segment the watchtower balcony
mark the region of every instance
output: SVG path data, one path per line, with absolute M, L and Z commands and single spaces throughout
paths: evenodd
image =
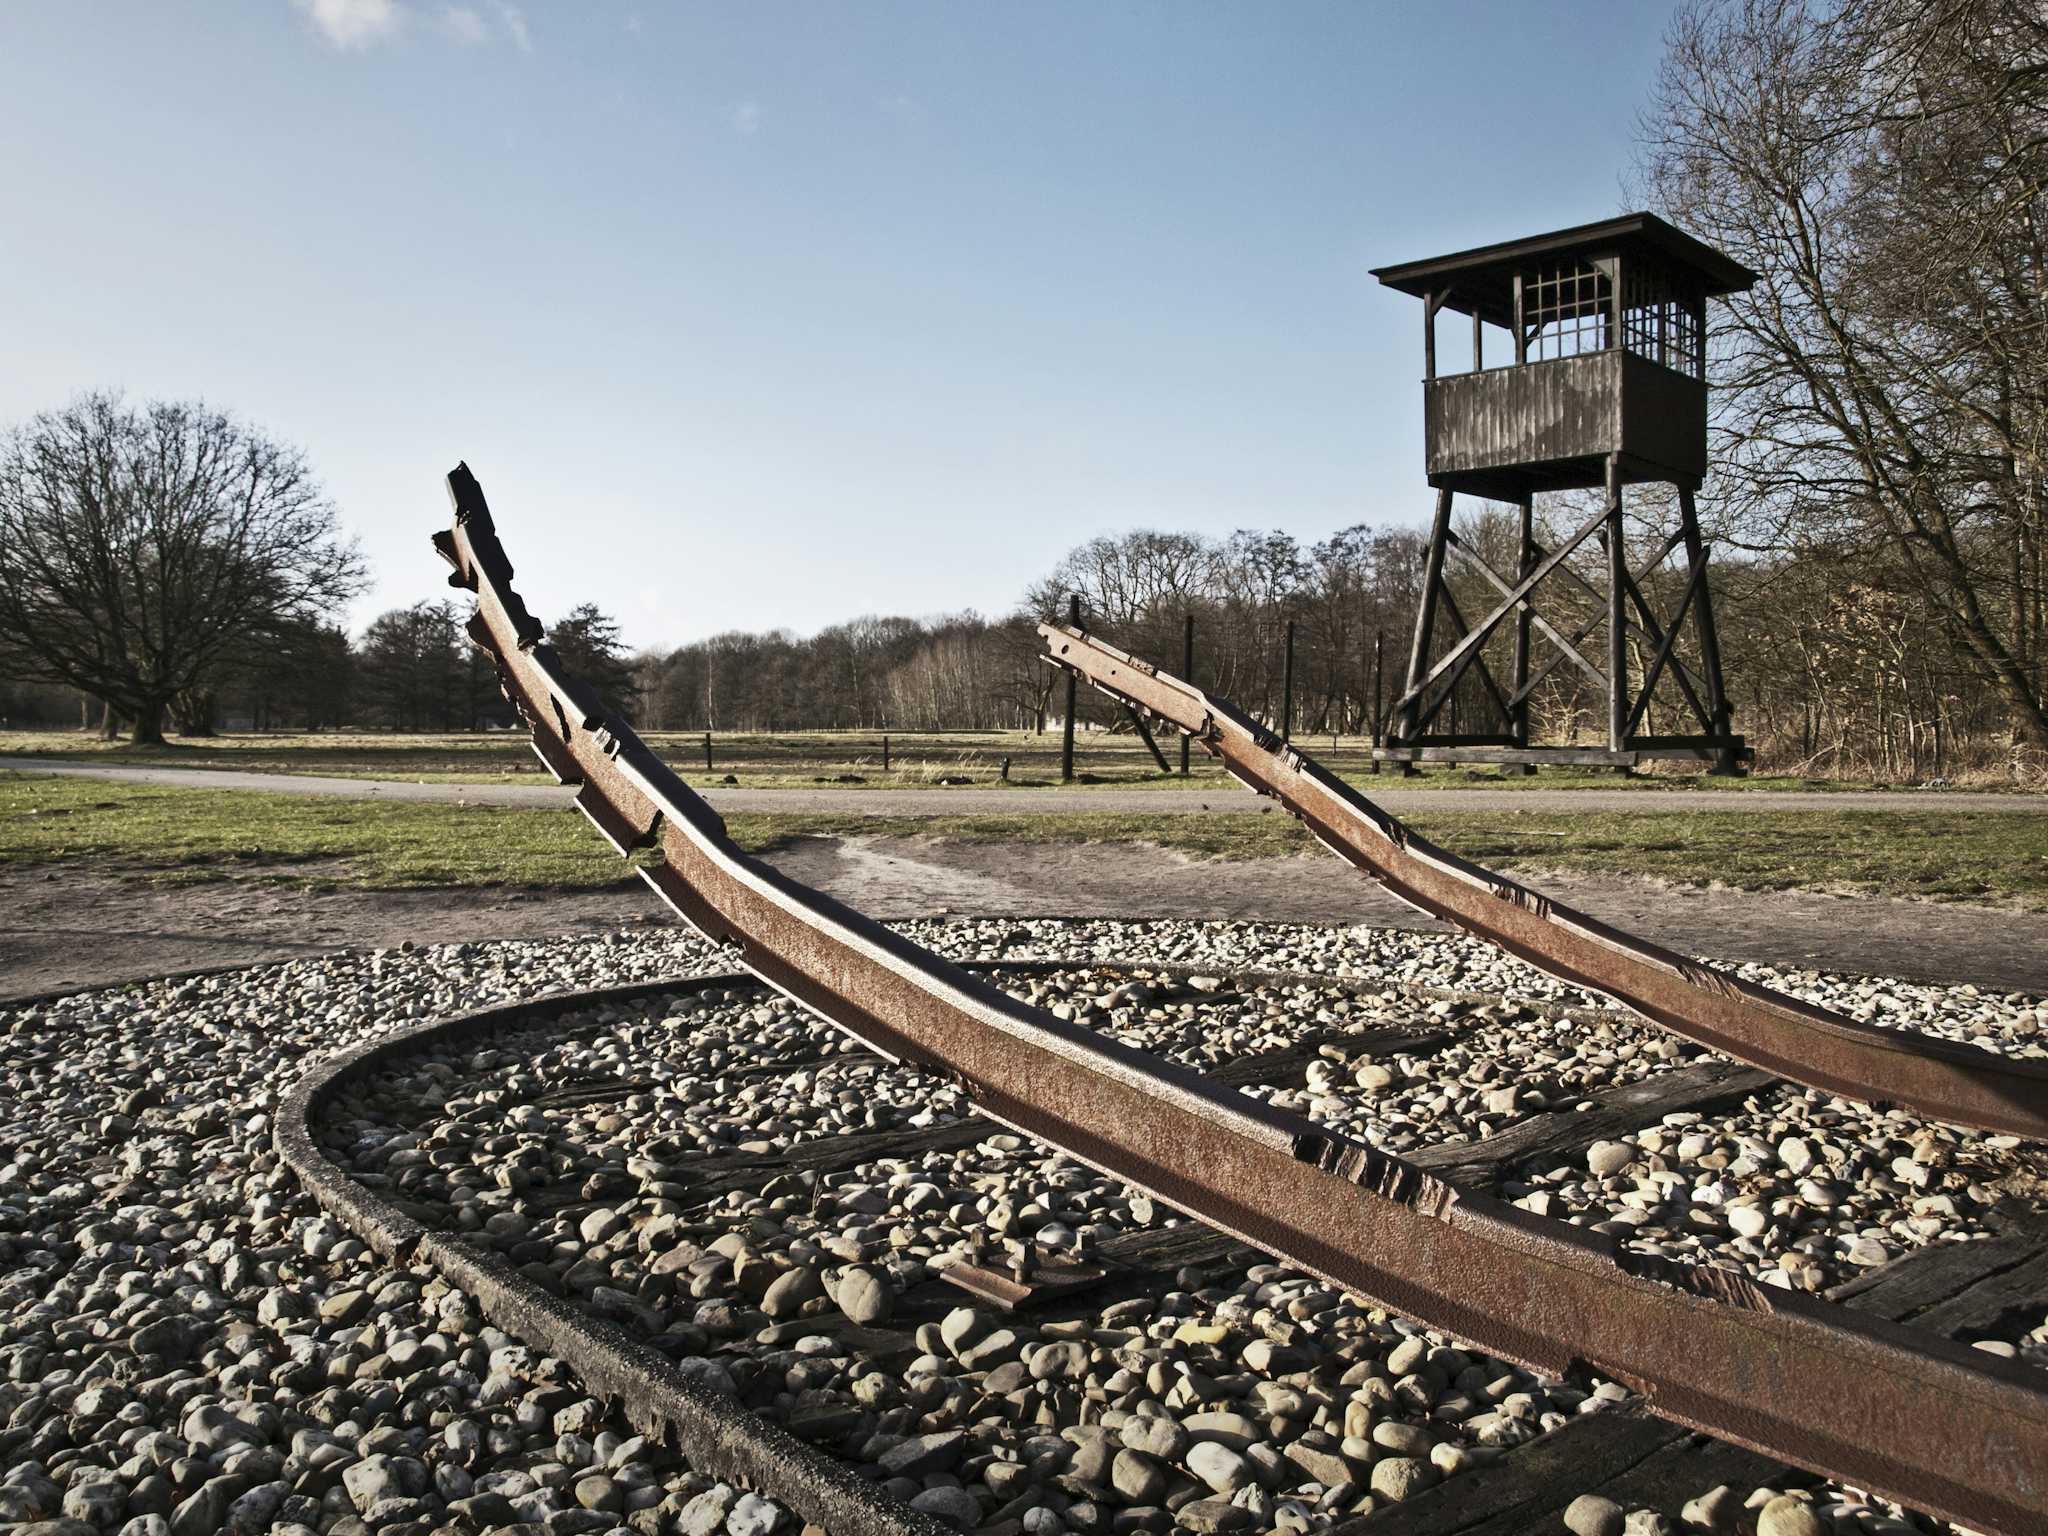
M 1428 479 L 1435 487 L 1516 502 L 1538 492 L 1601 486 L 1615 470 L 1624 482 L 1656 480 L 1697 488 L 1706 468 L 1705 308 L 1707 299 L 1748 285 L 1752 276 L 1731 260 L 1651 215 L 1637 214 L 1378 271 L 1381 282 L 1425 301 L 1425 422 Z M 1444 309 L 1471 317 L 1472 371 L 1446 375 L 1438 369 L 1437 321 Z M 1488 328 L 1506 333 L 1505 361 L 1486 366 Z
M 1609 456 L 1617 456 L 1625 482 L 1668 481 L 1697 487 L 1706 470 L 1707 389 L 1704 382 L 1625 349 L 1611 349 L 1429 379 L 1424 382 L 1427 479 L 1432 487 L 1511 502 L 1536 492 L 1603 486 Z

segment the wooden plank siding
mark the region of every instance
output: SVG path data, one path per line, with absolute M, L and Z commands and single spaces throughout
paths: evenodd
M 1628 351 L 1622 351 L 1623 455 L 1678 483 L 1696 486 L 1705 474 L 1707 445 L 1707 388 L 1704 382 Z
M 1627 351 L 1610 350 L 1438 378 L 1425 381 L 1425 424 L 1429 481 L 1441 489 L 1486 491 L 1501 484 L 1500 471 L 1526 469 L 1541 471 L 1534 489 L 1600 484 L 1607 455 L 1623 454 L 1627 479 L 1663 479 L 1695 484 L 1705 471 L 1706 391 L 1701 382 Z

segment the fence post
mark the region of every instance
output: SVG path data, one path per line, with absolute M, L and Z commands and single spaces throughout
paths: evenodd
M 1193 686 L 1193 674 L 1195 618 L 1191 612 L 1185 615 L 1182 675 L 1182 681 Z M 1184 778 L 1189 775 L 1190 747 L 1190 735 L 1182 732 L 1179 749 L 1179 774 Z
M 708 774 L 714 771 L 713 766 L 712 737 L 710 730 L 706 730 L 704 734 L 704 749 L 705 771 Z
M 1280 735 L 1283 743 L 1291 741 L 1291 732 L 1295 647 L 1295 620 L 1286 621 L 1284 647 L 1282 718 Z
M 1077 702 L 1077 674 L 1069 669 L 1066 678 L 1065 701 L 1062 740 L 1062 781 L 1071 782 L 1074 777 L 1074 718 Z M 1068 621 L 1073 628 L 1079 629 L 1083 623 L 1080 594 L 1070 594 Z
M 882 770 L 886 775 L 890 770 L 890 742 L 888 734 L 884 734 L 881 739 L 881 746 Z
M 1376 630 L 1374 636 L 1373 661 L 1373 698 L 1370 737 L 1374 754 L 1371 763 L 1371 772 L 1377 776 L 1381 771 L 1381 762 L 1376 754 L 1383 744 L 1383 656 L 1384 632 Z

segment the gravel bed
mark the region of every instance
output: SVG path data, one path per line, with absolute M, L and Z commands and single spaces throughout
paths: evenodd
M 1554 1167 L 1508 1183 L 1503 1192 L 1526 1210 L 1614 1234 L 1629 1248 L 1678 1260 L 1740 1268 L 1768 1286 L 1819 1292 L 1931 1242 L 1976 1240 L 1992 1234 L 1986 1218 L 2002 1200 L 2030 1201 L 2048 1174 L 2048 1153 L 2010 1137 L 1977 1135 L 1786 1084 L 1747 1099 L 1741 1112 L 1707 1118 L 1688 1113 L 1668 1114 L 1660 1126 L 1592 1145 L 1579 1165 Z
M 1488 996 L 1501 995 L 1553 1007 L 1612 1008 L 1608 999 L 1561 982 L 1474 939 L 1455 934 L 1386 930 L 1364 927 L 1334 928 L 1242 922 L 1086 919 L 1064 921 L 963 919 L 910 922 L 897 926 L 923 943 L 943 945 L 957 959 L 1095 959 L 1120 965 L 1137 956 L 1160 964 L 1224 973 L 1249 967 L 1273 971 L 1316 972 L 1392 986 L 1412 986 Z
M 1722 965 L 1708 960 L 1714 967 L 1832 1010 L 1862 1023 L 1920 1032 L 2008 1057 L 2048 1058 L 2048 1003 L 2023 993 L 1989 994 L 1970 984 L 1944 986 L 1885 977 L 1847 977 L 1807 970 L 1790 971 L 1753 963 Z
M 1260 924 L 1098 920 L 1016 922 L 981 919 L 901 924 L 924 943 L 944 943 L 949 952 L 962 959 L 1095 958 L 1117 963 L 1134 955 L 1176 965 L 1304 970 L 1505 998 L 1555 1008 L 1613 1008 L 1607 998 L 1561 982 L 1477 939 L 1458 934 Z M 1704 964 L 1881 1027 L 1908 1028 L 2009 1056 L 2048 1057 L 2048 1003 L 2024 993 L 1986 993 L 1971 984 L 1945 986 L 1893 978 L 1865 978 L 1700 957 Z
M 1368 1028 L 1412 1021 L 1419 1011 L 1416 998 L 1393 990 L 1367 997 L 1325 986 L 1206 975 L 1183 976 L 1125 962 L 1114 970 L 1068 972 L 1045 976 L 998 972 L 996 979 L 1010 994 L 1063 1020 L 1079 1023 L 1122 1043 L 1196 1069 L 1288 1049 L 1320 1030 Z
M 887 1067 L 751 991 L 735 991 L 674 1024 L 668 1014 L 557 1026 L 422 1070 L 398 1099 L 333 1128 L 351 1159 L 414 1199 L 636 1328 L 764 1412 L 875 1466 L 896 1491 L 956 1524 L 995 1518 L 1015 1531 L 1313 1529 L 1372 1499 L 1392 1499 L 1625 1393 L 1597 1381 L 1543 1382 L 1276 1267 L 1237 1260 L 1066 1323 L 1019 1327 L 967 1306 L 920 1315 L 916 1293 L 969 1242 L 1086 1247 L 1176 1221 L 1124 1187 L 1019 1139 L 991 1134 L 947 1152 L 873 1161 L 822 1181 L 774 1177 L 694 1211 L 679 1171 L 710 1156 L 760 1156 L 841 1134 L 951 1125 L 965 1108 L 948 1084 Z M 714 1482 L 629 1432 L 564 1367 L 494 1330 L 432 1274 L 386 1266 L 312 1204 L 270 1149 L 270 1114 L 308 1059 L 419 1020 L 535 995 L 727 968 L 724 956 L 675 930 L 337 955 L 0 1010 L 10 1060 L 0 1146 L 0 1523 L 67 1536 L 212 1532 L 634 1531 L 769 1536 L 798 1528 L 787 1509 Z M 1029 921 L 907 925 L 958 958 L 1063 959 L 1193 966 L 1217 991 L 1184 977 L 1015 978 L 1090 1026 L 1198 1066 L 1323 1039 L 1317 1114 L 1391 1144 L 1437 1115 L 1429 1140 L 1498 1129 L 1484 1053 L 1520 1032 L 1568 1095 L 1671 1064 L 1626 1021 L 1553 1030 L 1529 1005 L 1600 1005 L 1464 938 L 1260 925 Z M 2013 1053 L 2041 1054 L 2034 1000 L 1797 977 L 1819 999 Z M 1400 1090 L 1361 1094 L 1342 1037 L 1381 1024 L 1452 1029 L 1452 1045 L 1404 1066 Z M 1363 987 L 1228 986 L 1245 967 L 1325 972 Z M 1958 1144 L 1934 1194 L 1963 1177 L 1955 1234 L 1975 1217 L 1976 1151 Z M 1400 987 L 1503 994 L 1514 1006 L 1432 1012 Z M 1822 1491 L 1823 1530 L 1937 1529 L 1833 1511 Z M 2036 1362 L 2048 1353 L 2046 1316 L 1999 1340 Z
M 558 1361 L 541 1360 L 479 1319 L 469 1301 L 425 1272 L 389 1269 L 312 1204 L 270 1148 L 270 1115 L 311 1052 L 357 1042 L 407 1022 L 540 993 L 705 969 L 717 956 L 681 934 L 655 933 L 328 957 L 184 981 L 145 984 L 0 1011 L 10 1065 L 0 1142 L 0 1462 L 0 1523 L 60 1536 L 112 1531 L 154 1533 L 429 1531 L 448 1524 L 572 1532 L 676 1518 L 711 1485 L 610 1418 Z M 734 1531 L 769 1532 L 787 1513 L 757 1498 Z
M 1428 1017 L 1457 1031 L 1450 1043 L 1428 1054 L 1347 1052 L 1341 1045 L 1309 1068 L 1304 1087 L 1251 1089 L 1277 1106 L 1396 1153 L 1489 1137 L 1534 1114 L 1577 1109 L 1592 1092 L 1635 1082 L 1706 1057 L 1705 1051 L 1651 1026 L 1618 1016 L 1590 1022 L 1554 1017 L 1515 1002 L 1474 1007 L 1438 1002 L 1429 1007 Z

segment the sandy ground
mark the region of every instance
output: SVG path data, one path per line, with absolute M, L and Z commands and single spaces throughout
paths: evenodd
M 1841 811 L 2048 812 L 2048 795 L 1934 791 L 1823 792 L 1754 790 L 1400 788 L 1390 775 L 1369 789 L 1370 798 L 1393 813 L 1708 810 L 1735 813 Z M 852 788 L 788 789 L 711 788 L 701 792 L 721 812 L 918 816 L 1080 812 L 1255 812 L 1271 804 L 1239 786 L 1182 790 L 941 788 L 864 790 Z M 59 759 L 0 756 L 0 768 L 167 786 L 248 789 L 277 793 L 374 799 L 546 806 L 563 804 L 569 791 L 549 785 L 456 785 L 179 767 L 123 766 Z
M 319 892 L 252 880 L 163 885 L 100 869 L 0 870 L 0 998 L 105 984 L 196 968 L 249 964 L 336 949 L 600 931 L 668 918 L 638 883 L 595 892 L 462 891 Z M 1142 916 L 1437 927 L 1331 857 L 1319 856 L 1203 863 L 1160 849 L 941 844 L 922 839 L 804 839 L 772 858 L 783 870 L 876 916 Z M 2048 993 L 2048 918 L 2000 909 L 1803 893 L 1775 894 L 1676 888 L 1616 877 L 1561 876 L 1532 881 L 1549 895 L 1681 952 L 1786 965 L 1974 984 L 1998 992 Z

